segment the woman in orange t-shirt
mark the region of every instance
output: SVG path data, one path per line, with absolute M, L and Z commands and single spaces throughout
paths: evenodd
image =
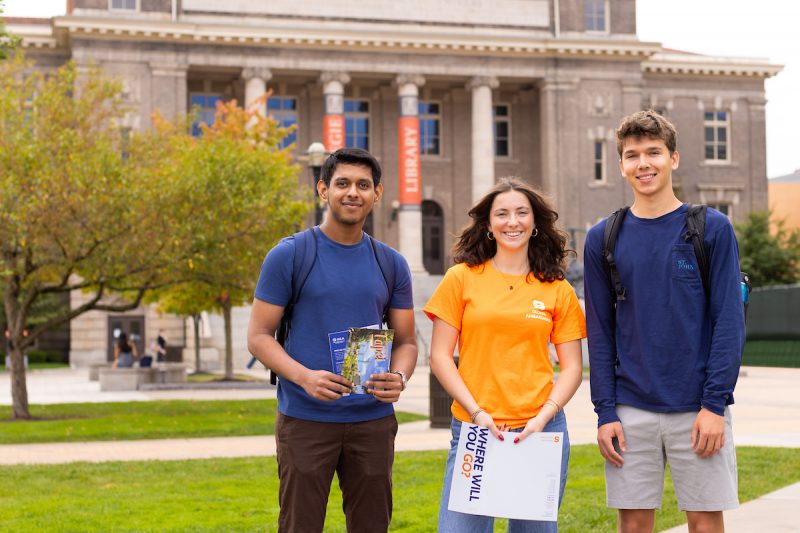
M 569 454 L 569 441 L 566 422 L 562 409 L 575 393 L 582 379 L 581 339 L 586 336 L 585 319 L 574 291 L 565 279 L 566 235 L 555 226 L 558 215 L 532 187 L 516 178 L 503 178 L 468 212 L 473 221 L 461 234 L 454 247 L 453 255 L 456 265 L 449 269 L 423 311 L 434 321 L 430 359 L 431 369 L 447 392 L 454 398 L 451 448 L 448 456 L 439 517 L 439 531 L 493 531 L 493 518 L 448 511 L 450 486 L 462 421 L 487 427 L 496 438 L 504 440 L 503 432 L 515 432 L 514 444 L 534 432 L 549 431 L 564 432 L 559 505 L 563 497 Z M 518 520 L 509 520 L 509 530 L 529 532 L 557 531 L 557 522 Z M 561 370 L 556 384 L 548 350 L 549 341 L 555 345 Z M 459 350 L 459 367 L 455 365 L 453 355 L 457 342 Z

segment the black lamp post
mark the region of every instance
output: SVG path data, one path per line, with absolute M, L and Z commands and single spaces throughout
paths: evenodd
M 313 142 L 308 148 L 306 153 L 308 157 L 308 165 L 312 172 L 312 186 L 315 196 L 315 216 L 314 221 L 315 225 L 321 224 L 323 211 L 320 202 L 320 200 L 316 186 L 320 178 L 321 168 L 328 154 L 325 149 L 325 146 L 320 142 Z

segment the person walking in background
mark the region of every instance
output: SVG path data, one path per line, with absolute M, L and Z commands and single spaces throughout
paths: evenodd
M 115 368 L 132 367 L 135 359 L 138 355 L 135 343 L 129 341 L 126 332 L 121 332 L 114 347 L 114 361 L 111 367 Z
M 398 400 L 416 365 L 417 355 L 410 270 L 403 256 L 362 232 L 365 221 L 382 194 L 381 169 L 376 159 L 364 150 L 346 147 L 331 154 L 322 167 L 317 189 L 320 199 L 328 205 L 328 215 L 320 226 L 311 229 L 316 240 L 316 258 L 293 310 L 291 328 L 284 350 L 274 336 L 292 294 L 293 263 L 296 237 L 284 239 L 267 254 L 257 285 L 248 332 L 248 348 L 252 355 L 280 376 L 278 383 L 278 413 L 275 428 L 278 462 L 280 514 L 278 528 L 280 532 L 322 532 L 333 473 L 338 475 L 348 531 L 358 533 L 387 532 L 392 514 L 392 469 L 397 422 L 392 404 Z M 369 394 L 350 394 L 353 383 L 333 372 L 328 334 L 379 324 L 387 307 L 390 328 L 395 329 L 390 372 L 377 374 L 366 383 Z M 394 268 L 393 285 L 384 277 L 377 255 L 379 246 Z
M 634 202 L 621 224 L 613 256 L 622 290 L 612 280 L 610 266 L 604 255 L 605 219 L 589 230 L 585 244 L 585 283 L 592 400 L 598 417 L 598 446 L 605 460 L 607 506 L 617 509 L 620 532 L 652 532 L 655 526 L 655 509 L 661 506 L 665 466 L 668 462 L 679 506 L 686 513 L 690 532 L 723 532 L 723 511 L 738 506 L 736 461 L 729 408 L 739 371 L 744 340 L 744 318 L 740 283 L 738 247 L 733 229 L 726 216 L 709 207 L 704 230 L 706 251 L 710 252 L 709 286 L 707 293 L 686 225 L 688 207 L 675 196 L 671 175 L 679 166 L 676 130 L 665 118 L 651 110 L 624 117 L 616 134 L 621 173 L 633 191 Z
M 430 362 L 431 369 L 447 392 L 454 398 L 451 447 L 447 459 L 439 516 L 439 532 L 493 532 L 493 518 L 448 511 L 449 494 L 462 422 L 488 427 L 496 438 L 504 440 L 503 431 L 517 432 L 516 443 L 535 431 L 564 432 L 559 501 L 563 498 L 569 455 L 569 438 L 563 408 L 575 393 L 582 379 L 581 339 L 586 336 L 584 316 L 574 290 L 565 279 L 566 235 L 556 228 L 557 214 L 533 188 L 516 178 L 503 178 L 468 212 L 473 221 L 459 236 L 453 251 L 455 266 L 451 267 L 423 310 L 433 321 Z M 509 532 L 557 532 L 557 522 L 509 520 Z M 555 344 L 560 366 L 560 378 L 553 384 L 554 370 L 548 354 L 548 342 Z M 459 366 L 455 365 L 453 356 L 457 343 L 459 351 Z
M 167 340 L 165 339 L 163 329 L 159 329 L 156 341 L 155 352 L 157 362 L 163 362 L 166 360 L 167 350 Z

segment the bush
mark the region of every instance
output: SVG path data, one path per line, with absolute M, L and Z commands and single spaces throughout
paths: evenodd
M 65 358 L 62 352 L 50 350 L 31 350 L 27 352 L 29 364 L 36 363 L 61 363 L 65 362 Z

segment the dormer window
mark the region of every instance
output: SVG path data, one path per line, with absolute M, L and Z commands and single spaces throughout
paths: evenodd
M 110 9 L 113 10 L 138 11 L 138 0 L 110 0 Z
M 604 33 L 608 33 L 608 0 L 584 0 L 585 29 L 587 32 Z

